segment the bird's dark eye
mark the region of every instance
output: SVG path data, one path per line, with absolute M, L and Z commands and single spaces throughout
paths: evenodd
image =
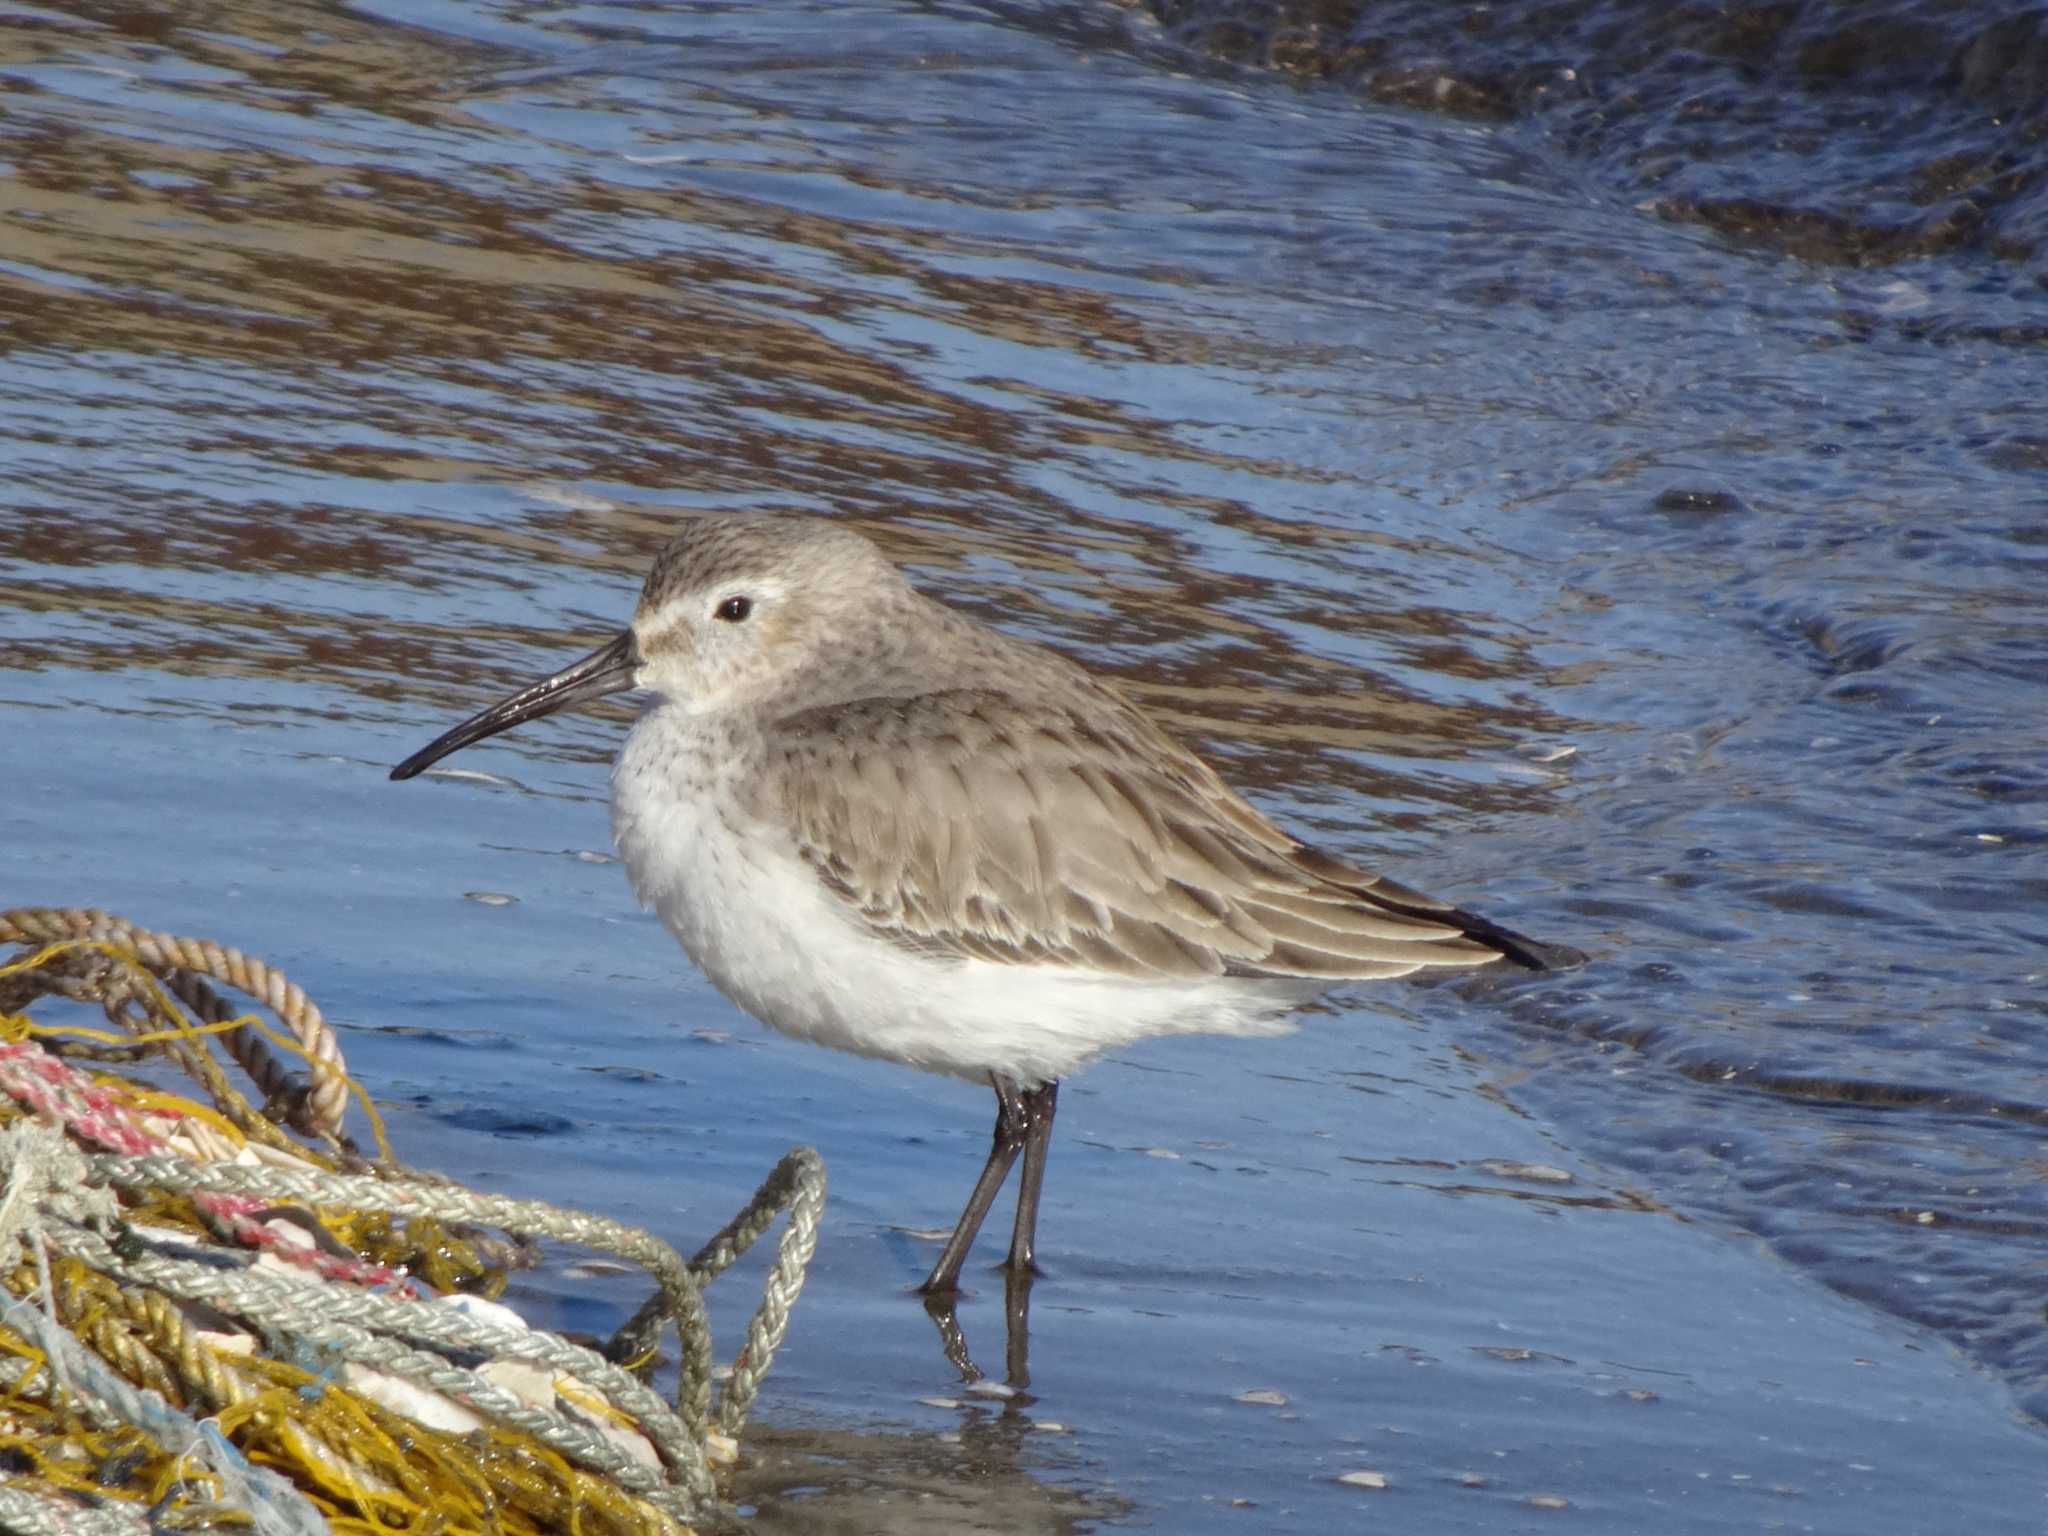
M 741 594 L 729 597 L 722 601 L 715 611 L 715 617 L 721 621 L 737 623 L 746 620 L 752 611 L 753 604 L 751 599 Z

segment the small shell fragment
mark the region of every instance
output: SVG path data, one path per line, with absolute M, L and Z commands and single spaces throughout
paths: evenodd
M 1476 1165 L 1479 1170 L 1501 1177 L 1544 1183 L 1568 1184 L 1574 1182 L 1573 1174 L 1551 1165 L 1524 1162 L 1519 1160 L 1489 1158 L 1479 1161 Z

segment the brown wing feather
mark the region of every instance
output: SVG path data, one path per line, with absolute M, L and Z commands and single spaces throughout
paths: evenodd
M 1540 969 L 1556 955 L 1470 914 L 1315 851 L 1278 829 L 1131 705 L 1102 689 L 1085 715 L 982 690 L 961 690 L 904 698 L 877 698 L 806 711 L 780 723 L 759 781 L 804 859 L 877 935 L 918 952 L 1017 963 L 1066 963 L 1151 979 L 1224 975 L 1331 979 L 1397 976 L 1428 967 L 1473 967 L 1505 956 Z

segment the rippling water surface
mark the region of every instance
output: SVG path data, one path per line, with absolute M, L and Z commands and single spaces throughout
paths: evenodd
M 2036 1528 L 2048 1493 L 2044 1120 L 2048 1122 L 2048 444 L 2039 417 L 2038 286 L 2011 251 L 1966 245 L 1879 266 L 1803 262 L 1642 205 L 1635 186 L 1522 124 L 1409 113 L 1216 56 L 1111 5 L 283 5 L 149 11 L 85 4 L 0 17 L 0 726 L 5 904 L 86 903 L 265 954 L 348 1023 L 347 1050 L 412 1161 L 702 1239 L 793 1141 L 819 1145 L 834 1179 L 825 1243 L 759 1414 L 751 1498 L 766 1522 L 870 1528 L 1327 1530 L 1369 1518 L 1419 1530 L 1516 1529 L 1562 1499 L 1582 1530 L 1818 1529 Z M 1595 957 L 1571 976 L 1347 992 L 1288 1039 L 1159 1041 L 1091 1068 L 1062 1095 L 1026 1402 L 964 1398 L 908 1294 L 983 1155 L 986 1094 L 772 1037 L 715 995 L 631 899 L 606 847 L 603 764 L 626 718 L 615 709 L 520 730 L 461 761 L 494 777 L 387 784 L 388 763 L 617 626 L 673 508 L 802 507 L 855 519 L 948 600 L 1114 674 L 1278 816 L 1351 855 Z M 567 1272 L 566 1258 L 525 1285 L 544 1321 L 603 1330 L 635 1299 Z M 978 1355 L 1000 1356 L 1001 1288 L 984 1274 L 961 1317 Z

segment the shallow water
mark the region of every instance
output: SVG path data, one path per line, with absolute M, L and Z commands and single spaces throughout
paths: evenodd
M 2040 303 L 2010 259 L 1968 250 L 1870 272 L 1796 263 L 1660 219 L 1527 127 L 1404 114 L 1186 54 L 1129 14 L 1087 6 L 491 7 L 217 7 L 203 29 L 110 6 L 15 12 L 0 31 L 9 198 L 0 214 L 0 711 L 8 904 L 88 903 L 265 954 L 347 1023 L 350 1064 L 387 1106 L 407 1157 L 499 1188 L 593 1205 L 695 1244 L 794 1141 L 819 1145 L 834 1179 L 825 1243 L 759 1411 L 762 1521 L 875 1527 L 1309 1529 L 1372 1516 L 1427 1530 L 1512 1526 L 1563 1498 L 1583 1528 L 1923 1529 L 1931 1507 L 1991 1529 L 2037 1523 L 2048 1488 L 2042 1019 L 2048 931 L 2047 505 L 2033 351 L 2007 321 Z M 623 713 L 548 721 L 454 760 L 483 775 L 389 785 L 383 770 L 459 717 L 603 638 L 622 618 L 669 507 L 798 506 L 854 517 L 948 600 L 1112 672 L 1281 818 L 1394 875 L 1595 955 L 1572 976 L 1351 992 L 1283 1041 L 1159 1041 L 1094 1067 L 1066 1088 L 1047 1198 L 1028 1405 L 963 1396 L 908 1296 L 983 1155 L 985 1093 L 781 1041 L 725 1005 L 631 901 L 606 851 L 603 768 Z M 569 1271 L 567 1255 L 525 1287 L 542 1319 L 599 1331 L 636 1298 Z M 1000 1355 L 1001 1287 L 984 1275 L 961 1318 L 984 1364 Z

